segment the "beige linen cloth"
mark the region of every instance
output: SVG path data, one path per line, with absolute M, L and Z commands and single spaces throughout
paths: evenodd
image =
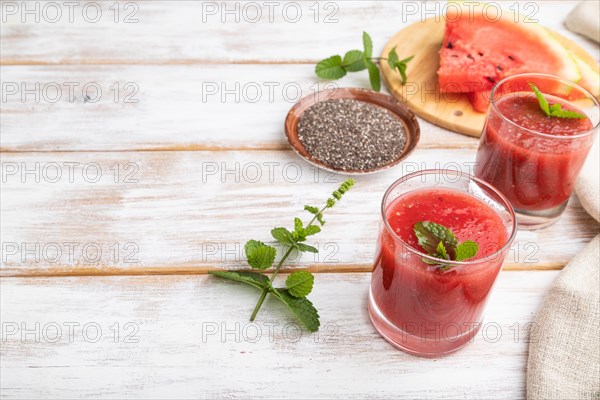
M 527 373 L 527 398 L 531 400 L 545 399 L 600 399 L 600 235 L 597 235 L 577 256 L 572 259 L 559 275 L 546 296 L 534 321 L 534 329 L 530 339 Z M 596 220 L 600 220 L 600 200 L 599 141 L 596 140 L 576 185 L 576 192 L 583 206 Z
M 600 25 L 597 20 L 600 19 L 600 1 L 596 0 L 587 0 L 580 3 L 570 12 L 566 19 L 565 24 L 569 30 L 587 37 L 597 42 L 600 42 Z

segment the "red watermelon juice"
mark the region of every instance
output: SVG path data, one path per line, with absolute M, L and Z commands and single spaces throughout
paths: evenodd
M 545 93 L 544 96 L 550 105 L 559 103 L 563 110 L 575 111 L 585 118 L 564 118 L 547 116 L 541 109 L 538 100 L 531 91 L 518 91 L 503 95 L 493 100 L 481 138 L 476 160 L 475 175 L 496 187 L 507 197 L 516 210 L 522 226 L 532 228 L 545 226 L 555 221 L 564 209 L 572 192 L 578 175 L 593 143 L 595 135 L 594 123 L 585 110 L 575 104 L 586 105 L 586 100 L 581 98 L 571 101 L 564 98 Z
M 380 232 L 371 283 L 369 311 L 374 324 L 381 334 L 396 347 L 413 354 L 430 357 L 440 356 L 457 350 L 472 340 L 479 330 L 486 301 L 500 270 L 515 229 L 514 218 L 509 202 L 492 189 L 480 184 L 467 175 L 456 173 L 462 183 L 420 188 L 407 191 L 390 201 L 390 189 L 384 198 L 383 223 Z M 413 228 L 420 221 L 431 221 L 450 229 L 459 241 L 472 240 L 477 242 L 479 247 L 475 256 L 462 262 L 451 262 L 442 266 L 431 264 L 418 241 Z M 468 193 L 469 188 L 478 187 L 476 194 Z M 487 192 L 485 201 L 477 196 Z M 433 171 L 425 171 L 419 174 L 431 175 Z

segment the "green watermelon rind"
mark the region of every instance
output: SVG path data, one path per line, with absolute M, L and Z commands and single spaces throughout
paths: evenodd
M 578 82 L 581 86 L 589 91 L 594 97 L 598 98 L 600 95 L 600 77 L 597 71 L 592 68 L 589 64 L 575 54 L 571 52 L 571 56 L 574 60 L 580 72 L 581 78 Z

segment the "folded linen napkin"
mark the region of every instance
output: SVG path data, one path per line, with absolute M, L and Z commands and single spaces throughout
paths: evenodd
M 579 3 L 569 14 L 566 19 L 565 24 L 569 30 L 587 37 L 597 42 L 600 42 L 600 2 L 597 0 L 587 0 Z
M 600 235 L 598 235 L 566 266 L 556 279 L 543 302 L 534 321 L 534 329 L 530 339 L 527 373 L 527 398 L 531 400 L 545 399 L 600 399 Z M 583 206 L 595 219 L 600 221 L 600 191 L 599 150 L 600 142 L 596 140 L 576 185 L 576 192 Z

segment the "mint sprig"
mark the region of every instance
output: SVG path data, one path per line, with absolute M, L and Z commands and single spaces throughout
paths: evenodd
M 539 89 L 533 84 L 529 82 L 529 85 L 535 94 L 539 103 L 540 108 L 546 115 L 551 117 L 568 118 L 582 119 L 587 118 L 587 116 L 573 111 L 567 110 L 562 109 L 562 104 L 557 103 L 550 105 L 547 100 Z
M 424 249 L 426 253 L 432 255 L 439 254 L 438 249 L 440 242 L 444 248 L 446 252 L 450 254 L 450 259 L 454 259 L 454 250 L 458 244 L 458 240 L 448 228 L 434 222 L 426 221 L 423 221 L 416 223 L 413 229 L 418 241 L 419 245 Z
M 350 178 L 341 184 L 339 188 L 335 190 L 322 208 L 307 205 L 303 208 L 314 216 L 305 226 L 300 218 L 294 218 L 294 227 L 292 231 L 282 227 L 277 227 L 271 230 L 272 237 L 287 249 L 275 268 L 270 278 L 261 273 L 245 271 L 211 271 L 210 274 L 234 281 L 244 283 L 262 290 L 261 295 L 249 320 L 253 321 L 269 293 L 284 303 L 308 330 L 312 332 L 317 331 L 320 325 L 318 312 L 314 306 L 306 297 L 311 293 L 314 283 L 314 277 L 312 273 L 305 271 L 296 271 L 289 275 L 285 282 L 285 288 L 273 288 L 273 282 L 283 264 L 293 251 L 318 253 L 318 248 L 303 243 L 307 238 L 320 232 L 324 223 L 323 214 L 327 209 L 332 208 L 356 182 Z M 245 244 L 244 249 L 248 263 L 252 268 L 261 271 L 273 266 L 276 255 L 276 249 L 260 241 L 250 240 Z
M 388 64 L 393 71 L 397 69 L 401 76 L 402 84 L 405 84 L 407 80 L 407 76 L 406 71 L 408 62 L 409 62 L 415 57 L 413 55 L 404 59 L 400 60 L 396 51 L 396 46 L 394 46 L 388 55 Z
M 402 84 L 406 84 L 407 78 L 406 70 L 408 62 L 412 60 L 415 55 L 399 60 L 395 46 L 388 54 L 388 58 L 373 58 L 372 54 L 373 48 L 372 40 L 370 36 L 367 32 L 363 32 L 363 50 L 351 50 L 345 53 L 343 58 L 339 55 L 334 55 L 323 60 L 318 63 L 315 68 L 315 72 L 318 77 L 329 80 L 336 80 L 342 78 L 349 72 L 357 72 L 367 69 L 371 86 L 373 90 L 379 91 L 381 88 L 381 76 L 378 62 L 385 60 L 392 70 L 397 70 L 401 77 Z
M 421 221 L 414 225 L 413 230 L 417 239 L 419 244 L 428 255 L 441 260 L 446 260 L 463 261 L 473 257 L 477 254 L 478 248 L 478 244 L 470 240 L 460 243 L 451 230 L 444 226 L 430 221 Z M 451 266 L 442 262 L 437 262 L 423 258 L 423 262 L 432 265 L 436 265 L 442 270 L 448 270 Z

